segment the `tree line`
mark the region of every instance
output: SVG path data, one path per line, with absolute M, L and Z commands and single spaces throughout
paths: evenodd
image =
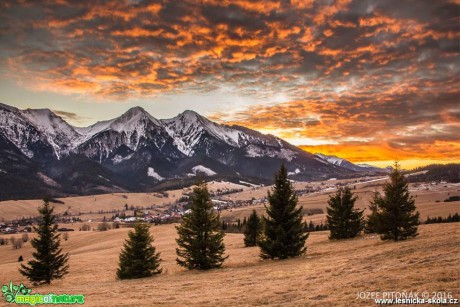
M 348 187 L 340 187 L 335 194 L 329 197 L 327 211 L 327 222 L 323 227 L 330 231 L 329 240 L 339 240 L 353 238 L 363 232 L 379 234 L 382 240 L 405 240 L 418 235 L 419 213 L 415 211 L 415 202 L 408 189 L 408 183 L 396 162 L 389 180 L 383 187 L 384 194 L 375 193 L 370 204 L 371 214 L 365 219 L 363 215 L 364 210 L 359 210 L 354 207 L 357 198 Z M 306 242 L 315 225 L 303 221 L 302 207 L 298 207 L 298 199 L 291 182 L 287 179 L 287 170 L 283 164 L 275 177 L 275 184 L 268 194 L 268 204 L 265 215 L 258 216 L 255 209 L 245 222 L 244 233 L 244 246 L 259 246 L 261 259 L 284 259 L 297 257 L 306 253 L 307 249 Z M 195 186 L 190 196 L 190 212 L 184 216 L 181 224 L 176 227 L 178 235 L 176 252 L 177 256 L 176 261 L 178 265 L 190 270 L 204 270 L 220 268 L 228 257 L 225 253 L 224 233 L 218 212 L 214 210 L 206 183 L 202 182 Z M 50 283 L 52 279 L 62 278 L 68 271 L 68 254 L 63 254 L 60 245 L 59 235 L 52 215 L 53 209 L 46 200 L 39 211 L 42 216 L 42 222 L 36 229 L 38 236 L 31 241 L 32 245 L 36 250 L 33 254 L 34 260 L 29 261 L 27 266 L 21 265 L 20 272 L 34 283 Z M 116 274 L 119 279 L 143 278 L 162 273 L 160 254 L 153 245 L 154 239 L 149 231 L 150 225 L 143 223 L 136 223 L 133 231 L 129 232 L 119 256 L 118 268 Z

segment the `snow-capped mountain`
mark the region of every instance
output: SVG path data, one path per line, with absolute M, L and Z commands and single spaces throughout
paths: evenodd
M 361 167 L 349 168 L 347 163 L 333 163 L 321 156 L 315 156 L 300 149 L 275 136 L 263 134 L 241 126 L 221 125 L 211 121 L 193 111 L 185 111 L 174 118 L 158 120 L 140 107 L 132 108 L 119 117 L 110 120 L 98 122 L 88 127 L 79 128 L 72 126 L 48 109 L 34 109 L 21 110 L 0 103 L 0 163 L 17 163 L 23 174 L 30 172 L 36 179 L 34 185 L 37 191 L 51 191 L 68 194 L 98 193 L 110 191 L 144 191 L 161 182 L 198 175 L 256 178 L 270 180 L 283 162 L 288 169 L 291 178 L 296 180 L 321 179 L 349 174 Z M 16 175 L 0 164 L 0 192 L 6 183 L 7 178 Z
M 111 120 L 100 122 L 86 128 L 76 128 L 81 135 L 76 144 L 74 152 L 83 154 L 88 157 L 101 163 L 110 163 L 107 159 L 111 159 L 112 164 L 116 164 L 131 158 L 133 153 L 149 146 L 151 152 L 160 153 L 165 156 L 177 158 L 183 156 L 180 152 L 173 144 L 173 139 L 170 137 L 162 123 L 153 117 L 143 109 L 138 106 L 129 110 L 119 117 Z
M 80 134 L 70 125 L 61 118 L 48 109 L 27 109 L 19 112 L 45 136 L 48 142 L 52 147 L 57 158 L 58 158 L 69 153 L 72 148 L 72 143 L 80 137 Z
M 345 168 L 346 169 L 357 172 L 386 172 L 389 170 L 380 168 L 367 164 L 355 164 L 349 161 L 342 158 L 340 158 L 334 155 L 326 155 L 318 153 L 315 154 L 320 160 L 330 164 Z
M 23 153 L 28 158 L 33 158 L 40 161 L 55 157 L 55 148 L 50 144 L 47 135 L 41 131 L 41 127 L 34 125 L 23 113 L 23 112 L 16 108 L 2 104 L 0 104 L 0 131 L 8 141 L 15 145 L 19 151 Z
M 187 156 L 192 156 L 202 149 L 206 150 L 206 148 L 201 148 L 205 144 L 203 144 L 209 136 L 235 147 L 241 147 L 240 142 L 243 134 L 238 131 L 212 122 L 193 111 L 187 110 L 175 117 L 170 119 L 166 119 L 161 121 L 164 125 L 169 135 L 174 139 L 174 143 L 181 152 Z

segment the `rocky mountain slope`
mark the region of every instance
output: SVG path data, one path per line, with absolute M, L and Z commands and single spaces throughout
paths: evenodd
M 119 117 L 82 128 L 74 127 L 48 109 L 32 109 L 22 110 L 0 103 L 0 199 L 14 198 L 32 194 L 37 198 L 46 193 L 53 195 L 100 193 L 115 191 L 148 191 L 160 182 L 198 176 L 216 176 L 252 178 L 270 180 L 281 164 L 285 164 L 294 180 L 316 180 L 351 175 L 356 172 L 370 170 L 349 163 L 336 163 L 322 156 L 308 153 L 272 135 L 265 135 L 245 127 L 221 125 L 213 122 L 193 111 L 188 110 L 171 119 L 158 120 L 140 107 L 132 108 Z M 29 183 L 25 186 L 22 182 L 27 178 Z

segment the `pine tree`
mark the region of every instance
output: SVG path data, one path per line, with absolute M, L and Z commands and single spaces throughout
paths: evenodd
M 327 210 L 327 224 L 330 230 L 330 239 L 347 239 L 356 237 L 362 230 L 364 226 L 363 216 L 363 212 L 354 208 L 357 197 L 353 195 L 349 186 L 344 188 L 339 188 L 336 194 L 329 198 Z
M 60 234 L 57 232 L 58 226 L 55 222 L 55 217 L 53 214 L 54 208 L 50 205 L 48 200 L 45 199 L 43 205 L 38 210 L 41 216 L 41 221 L 34 229 L 37 233 L 37 237 L 30 241 L 32 246 L 36 250 L 32 253 L 34 260 L 27 261 L 27 265 L 21 265 L 20 273 L 28 278 L 34 285 L 43 284 L 50 284 L 53 279 L 62 279 L 68 272 L 68 254 L 62 254 L 62 250 L 60 247 Z
M 261 230 L 261 221 L 257 213 L 254 209 L 252 213 L 247 220 L 246 225 L 244 232 L 244 243 L 246 247 L 249 247 L 256 246 L 260 236 Z
M 160 253 L 156 253 L 156 248 L 151 244 L 155 241 L 149 231 L 149 225 L 147 224 L 138 222 L 134 226 L 134 231 L 130 231 L 128 234 L 128 239 L 125 240 L 123 248 L 119 256 L 119 267 L 117 270 L 117 279 L 132 279 L 148 277 L 162 273 L 162 268 L 160 268 Z
M 381 224 L 380 220 L 379 209 L 379 204 L 381 203 L 382 199 L 380 193 L 376 192 L 374 192 L 374 194 L 369 206 L 370 213 L 367 217 L 367 219 L 365 223 L 365 227 L 364 229 L 365 233 L 378 233 L 379 231 L 379 225 Z
M 297 208 L 298 199 L 292 187 L 292 185 L 287 178 L 287 170 L 283 164 L 278 172 L 275 176 L 275 185 L 272 190 L 268 192 L 268 197 L 269 205 L 266 209 L 267 217 L 263 216 L 264 229 L 263 234 L 258 244 L 261 250 L 260 257 L 264 259 L 272 259 L 276 258 L 283 259 L 294 257 L 304 254 L 306 251 L 305 243 L 309 235 L 307 228 L 303 220 L 302 207 Z
M 225 247 L 223 240 L 225 234 L 219 229 L 220 223 L 220 219 L 219 215 L 213 208 L 208 190 L 205 181 L 195 187 L 190 197 L 191 201 L 190 213 L 184 216 L 181 225 L 176 227 L 179 237 L 176 241 L 180 247 L 175 250 L 178 256 L 176 260 L 179 265 L 188 269 L 204 270 L 221 267 L 223 263 L 228 257 L 223 255 L 225 251 Z
M 395 241 L 404 240 L 410 237 L 414 237 L 418 235 L 417 231 L 419 223 L 419 212 L 415 212 L 415 201 L 410 194 L 407 181 L 401 171 L 398 163 L 396 162 L 392 172 L 390 175 L 390 182 L 388 182 L 384 185 L 383 190 L 385 194 L 378 203 L 379 211 L 378 210 L 379 220 L 379 231 L 382 240 L 393 240 Z

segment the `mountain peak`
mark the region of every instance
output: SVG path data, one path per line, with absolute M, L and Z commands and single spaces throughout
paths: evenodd
M 139 106 L 137 106 L 131 108 L 119 117 L 114 120 L 113 124 L 117 125 L 122 124 L 128 122 L 132 122 L 136 121 L 135 119 L 143 118 L 147 118 L 148 119 L 156 125 L 159 126 L 161 125 L 159 121 L 147 112 L 146 110 Z
M 180 115 L 190 115 L 201 116 L 198 113 L 192 110 L 186 109 L 188 110 L 184 110 L 181 114 L 180 112 Z
M 147 113 L 147 111 L 141 107 L 140 106 L 136 106 L 134 107 L 133 107 L 129 109 L 124 113 L 134 113 L 132 114 L 141 113 Z
M 203 120 L 203 117 L 199 114 L 196 112 L 192 110 L 186 110 L 184 111 L 177 116 L 180 118 L 184 118 L 186 119 L 195 121 L 195 120 L 199 119 Z

